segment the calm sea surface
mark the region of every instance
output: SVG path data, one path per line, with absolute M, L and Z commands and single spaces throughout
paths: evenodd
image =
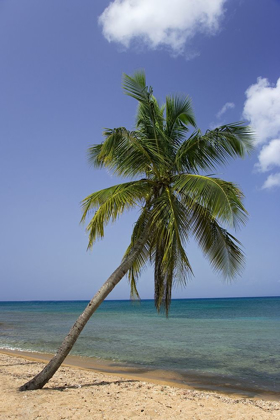
M 200 378 L 206 377 L 226 383 L 234 383 L 236 387 L 280 392 L 280 297 L 265 298 L 199 299 L 173 300 L 169 318 L 156 313 L 153 302 L 145 299 L 140 304 L 127 301 L 105 301 L 89 322 L 74 347 L 71 354 L 104 359 L 129 366 L 151 369 L 162 369 L 179 373 L 186 377 L 190 376 Z M 0 302 L 0 348 L 42 352 L 54 352 L 72 325 L 87 303 L 83 301 L 65 301 L 61 302 Z

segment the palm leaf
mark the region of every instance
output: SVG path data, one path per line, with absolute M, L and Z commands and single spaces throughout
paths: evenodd
M 147 103 L 149 100 L 150 95 L 152 91 L 149 92 L 147 87 L 146 85 L 146 81 L 145 72 L 143 71 L 136 71 L 132 77 L 126 74 L 123 74 L 123 88 L 126 94 L 134 98 L 138 101 L 140 102 Z
M 243 157 L 253 149 L 252 132 L 250 128 L 242 123 L 234 123 L 219 127 L 213 130 L 208 130 L 203 136 L 199 130 L 193 133 L 188 140 L 183 143 L 178 150 L 175 161 L 176 166 L 179 171 L 184 171 L 197 173 L 199 169 L 211 169 L 216 168 L 217 165 L 225 164 L 232 158 L 239 157 Z
M 138 254 L 134 259 L 133 263 L 128 271 L 128 277 L 130 284 L 130 292 L 131 298 L 140 298 L 137 288 L 137 281 L 150 258 L 150 253 L 149 240 L 145 243 L 144 243 Z M 131 241 L 125 253 L 123 258 L 126 258 L 130 253 L 134 246 L 139 240 L 144 232 L 150 229 L 150 203 L 151 195 L 146 200 L 146 205 L 142 209 L 141 213 L 134 227 L 132 232 Z
M 190 264 L 184 249 L 184 245 L 188 238 L 189 225 L 185 216 L 185 209 L 173 194 L 169 188 L 165 188 L 165 190 L 153 203 L 153 207 L 151 211 L 151 219 L 153 236 L 151 240 L 152 260 L 155 266 L 155 302 L 158 312 L 163 305 L 167 315 L 169 310 L 171 295 L 171 291 L 174 280 L 175 281 L 185 284 L 192 271 Z
M 123 127 L 120 127 L 112 130 L 108 129 L 104 132 L 105 140 L 101 145 L 94 146 L 89 149 L 89 160 L 94 166 L 101 167 L 106 167 L 119 175 L 127 177 L 132 177 L 144 175 L 148 176 L 152 173 L 158 176 L 158 168 L 162 166 L 166 166 L 166 161 L 167 157 L 158 152 L 158 148 L 155 140 L 144 137 L 141 133 L 127 130 Z
M 243 195 L 238 187 L 232 183 L 216 178 L 192 174 L 183 174 L 172 177 L 174 182 L 173 187 L 176 192 L 182 195 L 182 201 L 186 195 L 191 198 L 194 204 L 199 204 L 208 210 L 212 217 L 226 223 L 230 226 L 237 227 L 240 223 L 244 223 L 247 217 L 247 213 L 241 201 Z
M 221 271 L 225 278 L 232 278 L 244 267 L 244 255 L 240 247 L 241 243 L 233 236 L 223 228 L 219 224 L 203 207 L 197 205 L 192 208 L 191 221 L 193 233 L 204 253 L 210 260 L 212 267 L 216 270 Z
M 84 221 L 87 215 L 92 211 L 96 210 L 94 215 L 88 225 L 86 229 L 89 235 L 89 239 L 88 248 L 91 248 L 96 239 L 104 237 L 104 228 L 110 221 L 114 221 L 122 214 L 124 210 L 129 209 L 138 205 L 145 200 L 150 191 L 150 184 L 144 180 L 141 180 L 117 185 L 94 193 L 85 198 L 82 202 L 83 214 L 81 221 Z
M 190 98 L 186 97 L 174 96 L 166 96 L 166 134 L 172 142 L 179 145 L 186 135 L 188 131 L 188 125 L 193 125 L 191 126 L 196 127 L 195 117 L 193 112 Z

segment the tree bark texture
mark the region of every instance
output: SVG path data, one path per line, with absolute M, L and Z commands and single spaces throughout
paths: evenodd
M 88 304 L 83 313 L 79 317 L 72 327 L 62 343 L 54 357 L 49 362 L 39 374 L 19 388 L 20 391 L 40 389 L 46 384 L 59 368 L 69 353 L 89 319 L 108 295 L 125 275 L 131 266 L 135 258 L 141 249 L 148 235 L 144 234 L 135 245 L 119 266 L 106 281 Z

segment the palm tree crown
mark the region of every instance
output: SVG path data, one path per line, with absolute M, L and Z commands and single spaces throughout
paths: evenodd
M 240 242 L 226 230 L 224 226 L 234 228 L 245 221 L 247 213 L 242 203 L 242 193 L 236 185 L 213 176 L 205 175 L 205 171 L 216 169 L 217 165 L 224 164 L 231 158 L 242 157 L 252 149 L 252 134 L 249 128 L 241 123 L 228 124 L 202 134 L 196 125 L 190 99 L 182 96 L 167 96 L 164 106 L 160 106 L 153 94 L 152 88 L 147 87 L 144 72 L 137 72 L 131 77 L 124 74 L 123 85 L 125 93 L 138 101 L 138 108 L 135 131 L 130 131 L 123 127 L 108 129 L 104 132 L 105 140 L 100 144 L 92 146 L 89 150 L 89 160 L 98 168 L 106 167 L 121 176 L 129 178 L 128 182 L 113 186 L 94 193 L 85 198 L 82 203 L 84 220 L 91 211 L 95 211 L 87 227 L 90 248 L 97 238 L 103 237 L 105 225 L 110 221 L 114 221 L 123 211 L 132 207 L 140 206 L 140 215 L 134 227 L 130 244 L 126 252 L 125 257 L 146 232 L 145 240 L 128 273 L 131 286 L 131 293 L 138 296 L 136 283 L 143 267 L 150 261 L 154 264 L 155 304 L 159 311 L 163 305 L 168 315 L 172 288 L 175 281 L 185 284 L 192 271 L 190 263 L 185 251 L 185 245 L 192 234 L 214 268 L 221 271 L 225 277 L 233 277 L 242 266 L 244 257 L 240 247 Z

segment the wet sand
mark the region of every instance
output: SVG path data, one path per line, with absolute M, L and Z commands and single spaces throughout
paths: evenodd
M 147 381 L 158 384 L 173 386 L 186 389 L 193 389 L 203 391 L 212 391 L 234 396 L 240 397 L 259 398 L 267 400 L 273 400 L 280 401 L 280 393 L 260 389 L 256 384 L 254 388 L 246 383 L 234 379 L 214 376 L 185 373 L 185 374 L 178 372 L 167 370 L 154 369 L 136 366 L 127 365 L 123 364 L 95 358 L 78 356 L 67 356 L 64 365 L 69 366 L 92 370 L 96 372 L 107 373 L 114 375 L 126 377 L 132 379 L 143 381 Z M 45 363 L 51 359 L 52 354 L 45 353 L 0 349 L 0 353 L 14 355 L 37 361 L 42 361 Z
M 93 369 L 84 367 L 84 358 L 68 358 L 67 363 L 76 363 L 76 367 L 67 365 L 63 365 L 44 389 L 19 393 L 18 388 L 42 369 L 44 364 L 37 361 L 38 354 L 16 354 L 11 352 L 0 352 L 0 419 L 25 419 L 29 420 L 42 419 L 48 420 L 67 419 L 135 419 L 139 418 L 154 419 L 211 419 L 219 420 L 234 419 L 239 420 L 280 419 L 280 402 L 247 397 L 243 395 L 225 394 L 214 392 L 197 391 L 183 384 L 176 384 L 155 378 L 145 378 L 136 372 L 114 373 L 105 372 L 113 366 L 105 366 L 101 363 Z M 47 355 L 39 355 L 42 359 L 47 360 Z M 81 366 L 77 367 L 77 359 L 80 359 Z

